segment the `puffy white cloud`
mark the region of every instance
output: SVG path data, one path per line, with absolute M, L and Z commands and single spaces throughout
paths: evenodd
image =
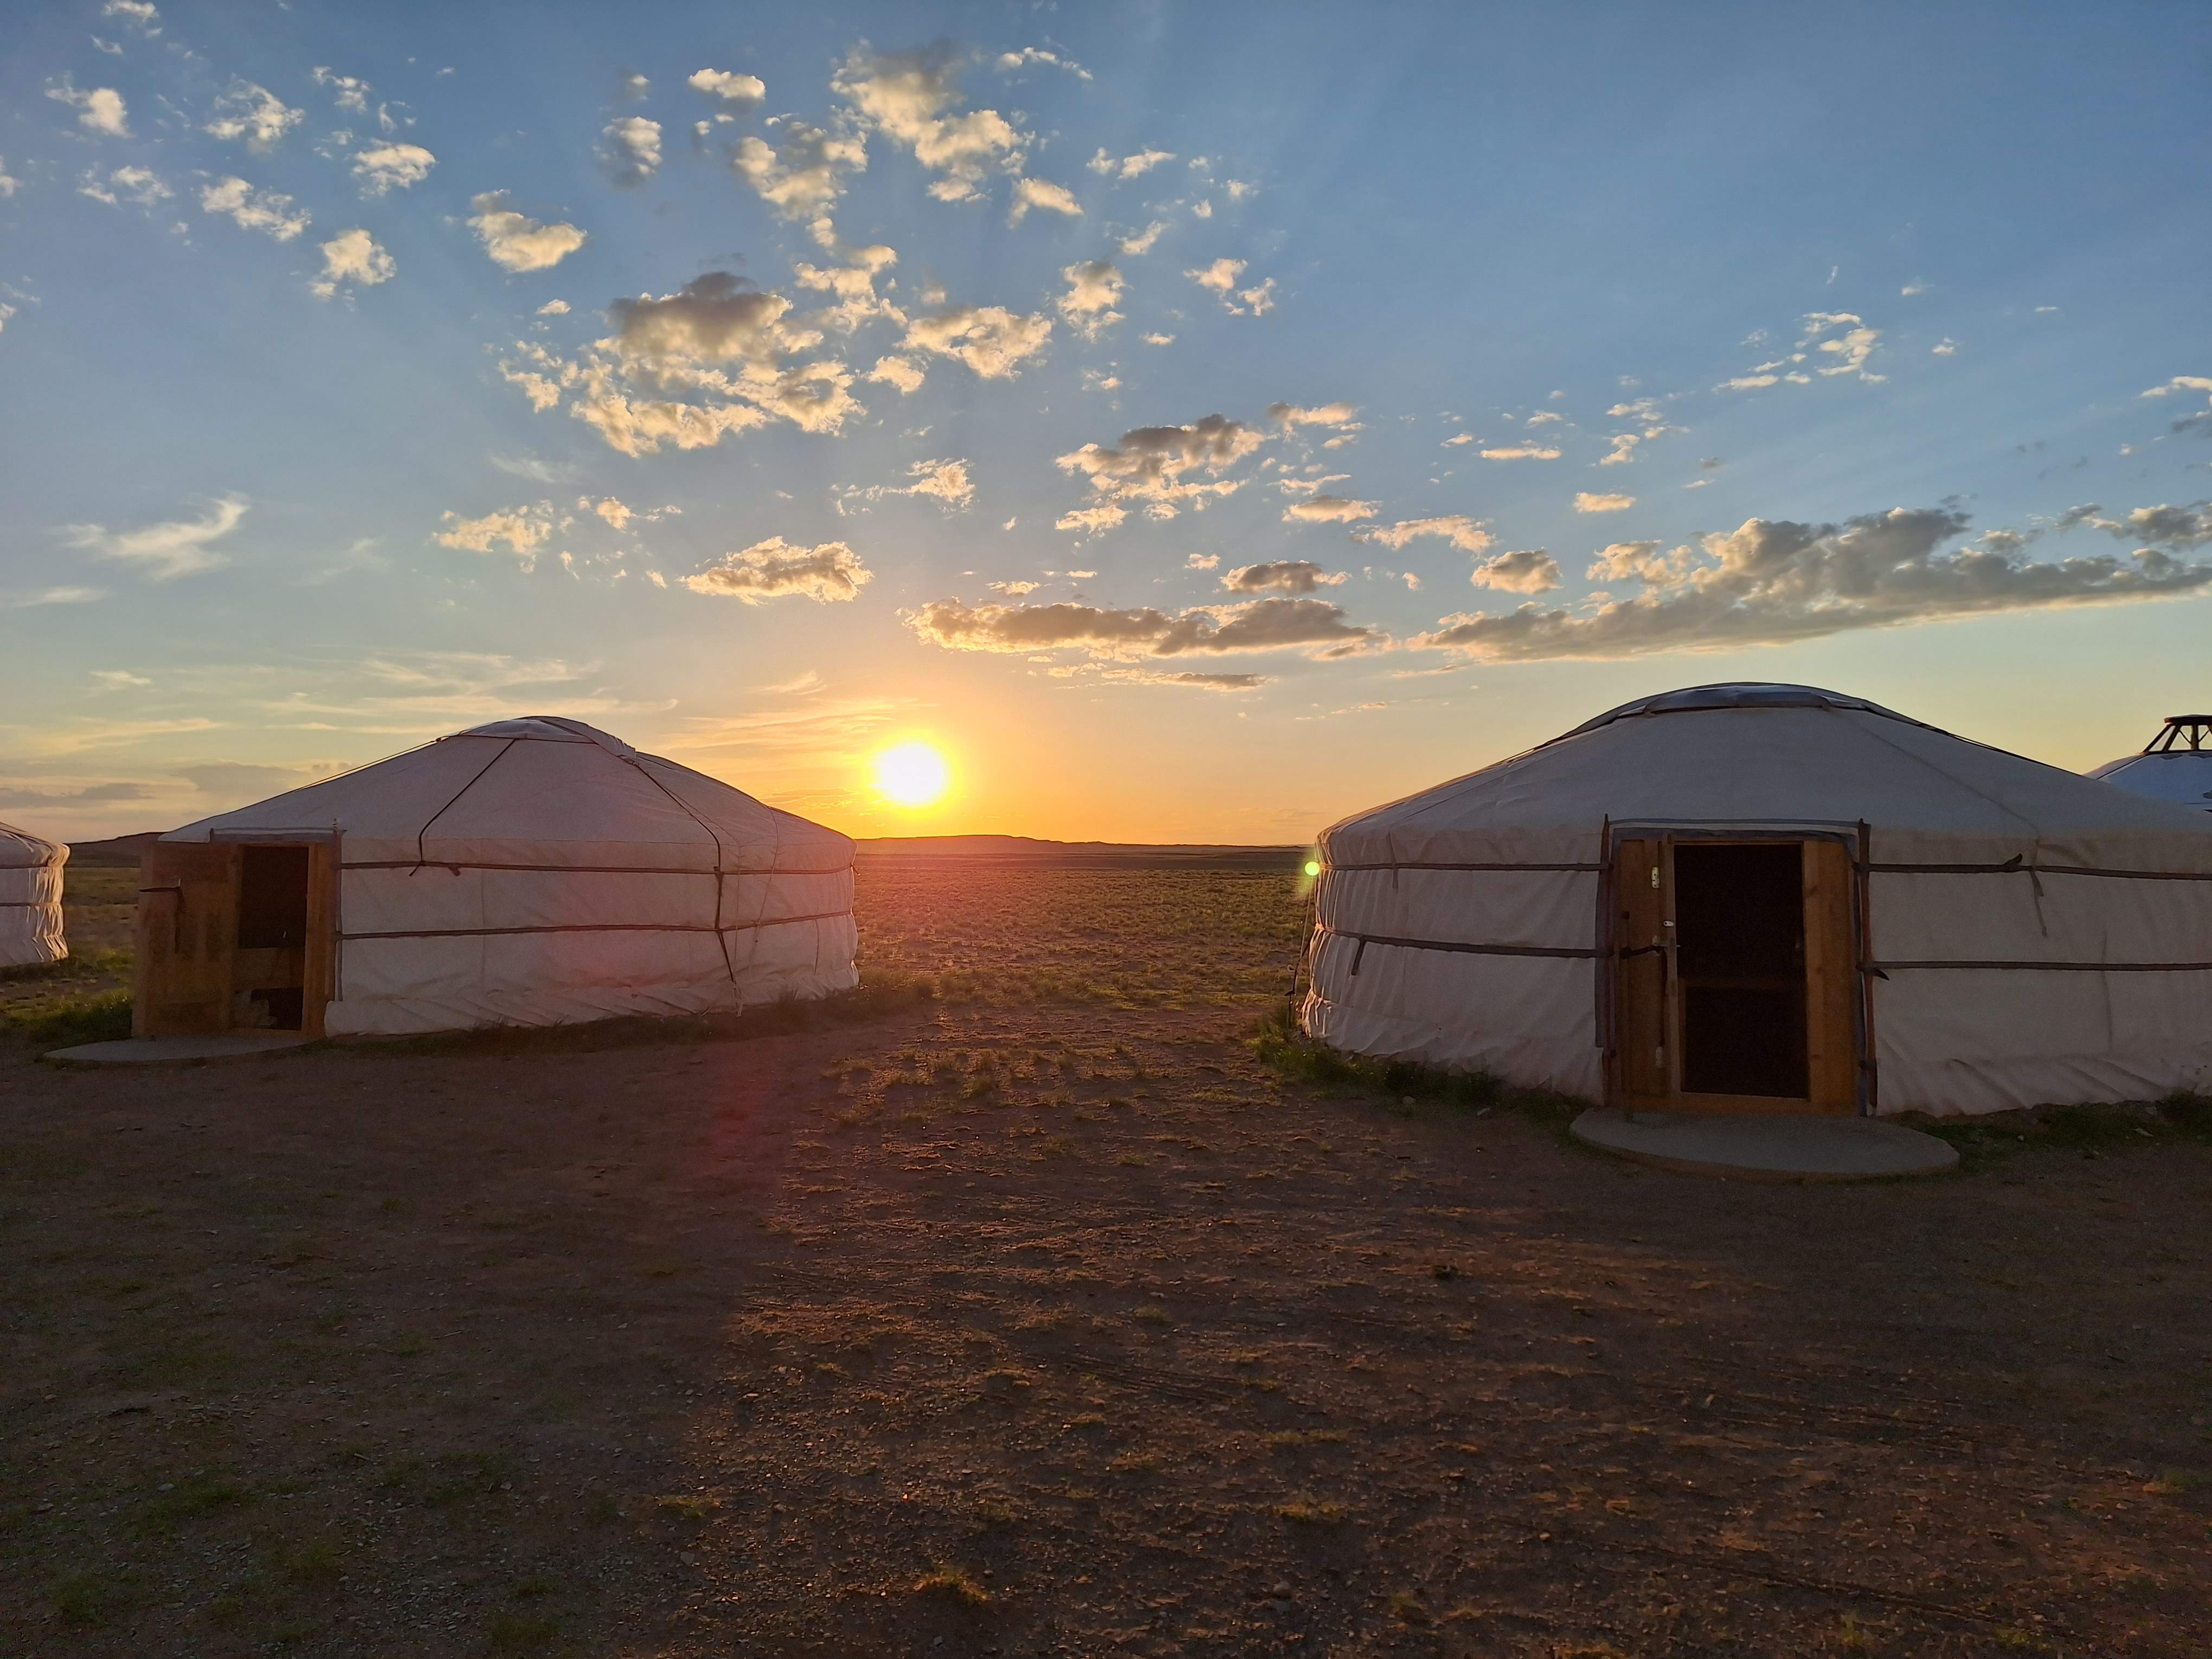
M 1958 343 L 1954 339 L 1946 337 L 1929 349 L 1932 355 L 1948 356 L 1956 355 L 1958 349 Z
M 541 316 L 564 315 L 569 313 L 571 307 L 567 301 L 556 298 L 547 301 L 537 308 L 536 314 Z
M 1068 510 L 1054 521 L 1054 528 L 1087 535 L 1097 535 L 1118 526 L 1126 520 L 1127 510 L 1116 505 L 1103 504 Z
M 1069 288 L 1056 303 L 1066 320 L 1093 339 L 1106 327 L 1124 319 L 1122 313 L 1114 308 L 1120 303 L 1127 281 L 1112 263 L 1104 259 L 1076 262 L 1063 268 L 1061 275 Z
M 653 176 L 663 162 L 662 131 L 659 124 L 642 116 L 618 117 L 603 130 L 603 154 L 617 186 L 635 186 Z
M 1109 528 L 1122 521 L 1122 501 L 1142 501 L 1152 517 L 1172 518 L 1182 502 L 1202 506 L 1208 498 L 1232 494 L 1243 482 L 1219 476 L 1255 451 L 1264 441 L 1261 434 L 1239 422 L 1213 413 L 1186 426 L 1157 426 L 1131 429 L 1113 447 L 1092 443 L 1056 459 L 1062 470 L 1085 477 L 1098 501 L 1089 510 L 1069 514 L 1060 521 L 1061 527 Z M 1193 480 L 1188 475 L 1201 469 L 1212 476 L 1208 481 Z
M 149 0 L 106 0 L 100 14 L 103 17 L 117 18 L 149 36 L 160 33 L 158 9 Z
M 359 287 L 376 286 L 396 276 L 396 263 L 389 252 L 375 242 L 368 230 L 356 227 L 320 245 L 325 265 L 322 276 L 310 285 L 317 297 L 331 299 L 343 282 Z
M 97 88 L 80 93 L 67 76 L 46 88 L 46 96 L 77 109 L 79 125 L 89 131 L 106 137 L 129 137 L 126 104 L 121 94 L 112 88 Z
M 336 107 L 364 115 L 370 113 L 369 95 L 373 88 L 366 81 L 356 77 L 337 74 L 328 66 L 314 66 L 311 76 L 316 83 L 331 90 Z
M 1206 266 L 1187 270 L 1184 274 L 1199 286 L 1218 295 L 1225 309 L 1236 315 L 1261 315 L 1273 307 L 1273 278 L 1269 278 L 1255 287 L 1238 289 L 1236 283 L 1247 267 L 1245 261 L 1223 257 Z
M 2186 506 L 2163 505 L 2136 508 L 2117 520 L 2100 516 L 2101 509 L 2094 505 L 2069 509 L 2057 520 L 2054 528 L 2063 529 L 2082 522 L 2120 539 L 2179 549 L 2200 547 L 2212 542 L 2212 501 L 2201 501 Z
M 1146 343 L 1158 347 L 1164 347 L 1173 343 L 1176 336 L 1171 333 L 1149 332 L 1142 337 Z
M 1028 137 L 994 109 L 953 113 L 964 100 L 953 82 L 957 54 L 942 45 L 906 52 L 878 53 L 864 43 L 852 52 L 833 76 L 832 87 L 863 120 L 890 139 L 910 149 L 922 167 L 942 175 L 929 187 L 932 196 L 950 203 L 975 198 L 988 169 L 1018 170 Z
M 907 350 L 921 350 L 956 358 L 984 379 L 1009 378 L 1018 373 L 1020 364 L 1042 349 L 1051 334 L 1051 320 L 1039 313 L 1024 316 L 1000 307 L 959 306 L 912 319 L 902 344 Z
M 490 191 L 474 196 L 471 204 L 475 211 L 467 222 L 477 233 L 491 260 L 508 271 L 520 273 L 551 268 L 588 241 L 586 233 L 566 222 L 538 222 L 508 206 L 506 191 Z
M 228 141 L 245 140 L 249 150 L 260 154 L 272 149 L 285 133 L 305 119 L 305 109 L 289 107 L 265 88 L 234 76 L 228 88 L 216 100 L 211 116 L 203 131 L 211 137 Z
M 1307 500 L 1292 501 L 1286 505 L 1282 516 L 1286 522 L 1318 523 L 1346 523 L 1374 516 L 1376 503 L 1345 498 L 1329 494 L 1316 494 Z
M 1881 331 L 1867 325 L 1856 313 L 1816 312 L 1804 315 L 1802 332 L 1793 350 L 1754 367 L 1749 373 L 1721 382 L 1714 390 L 1739 392 L 1768 388 L 1778 384 L 1810 385 L 1814 376 L 1855 375 L 1863 381 L 1878 384 L 1887 377 L 1871 372 L 1867 365 L 1881 343 Z M 1756 331 L 1747 343 L 1764 342 L 1765 331 Z M 1821 356 L 1835 360 L 1823 365 Z
M 1550 460 L 1559 459 L 1562 452 L 1559 448 L 1532 442 L 1525 442 L 1484 449 L 1480 452 L 1483 459 L 1498 461 L 1525 459 Z
M 1133 257 L 1139 257 L 1149 253 L 1168 226 L 1165 222 L 1153 221 L 1144 230 L 1121 238 L 1118 245 L 1121 253 Z
M 2158 398 L 2182 393 L 2195 392 L 2212 393 L 2212 377 L 2188 375 L 2176 375 L 2162 385 L 2148 389 L 2139 395 L 2145 398 Z
M 1592 514 L 1626 510 L 1635 505 L 1636 497 L 1629 495 L 1578 491 L 1574 499 L 1574 508 L 1577 513 Z
M 987 604 L 969 607 L 957 600 L 933 602 L 905 617 L 908 625 L 924 641 L 947 648 L 1012 654 L 1073 648 L 1098 658 L 1125 660 L 1197 653 L 1219 653 L 1306 648 L 1330 656 L 1350 654 L 1381 641 L 1375 629 L 1349 623 L 1341 606 L 1310 598 L 1267 598 L 1250 602 L 1197 606 L 1172 616 L 1153 608 L 1107 609 L 1071 602 L 1042 605 Z
M 1218 555 L 1205 555 L 1192 553 L 1186 556 L 1186 567 L 1192 569 L 1210 571 L 1218 568 L 1221 562 Z
M 790 544 L 775 536 L 726 556 L 720 563 L 684 579 L 684 586 L 698 593 L 739 599 L 749 605 L 780 596 L 797 595 L 827 603 L 852 601 L 873 574 L 844 542 L 829 542 L 811 548 Z
M 1440 442 L 1439 447 L 1459 447 L 1473 444 L 1478 441 L 1472 434 L 1462 431 Z
M 874 501 L 893 495 L 921 496 L 936 500 L 948 511 L 964 510 L 973 506 L 975 489 L 969 469 L 971 464 L 964 459 L 947 459 L 917 461 L 908 467 L 908 476 L 915 481 L 906 486 L 879 485 L 844 490 L 845 498 Z M 845 509 L 842 500 L 838 507 L 842 514 Z
M 549 502 L 494 511 L 477 519 L 465 519 L 450 510 L 441 514 L 441 521 L 450 527 L 434 535 L 434 541 L 447 548 L 490 554 L 501 545 L 526 565 L 533 564 L 537 550 L 552 535 L 555 527 Z
M 64 536 L 70 546 L 96 556 L 139 564 L 152 580 L 164 581 L 216 568 L 230 562 L 227 555 L 210 549 L 210 544 L 229 534 L 241 522 L 251 504 L 247 497 L 232 493 L 216 499 L 200 519 L 158 523 L 134 531 L 112 532 L 103 525 L 80 524 L 64 526 Z
M 1008 224 L 1019 224 L 1032 207 L 1071 216 L 1082 216 L 1083 210 L 1067 187 L 1025 175 L 1014 180 Z
M 995 66 L 1000 73 L 1012 73 L 1030 64 L 1044 64 L 1061 69 L 1085 82 L 1093 78 L 1090 71 L 1071 59 L 1047 49 L 1028 46 L 1018 52 L 1003 52 L 995 61 Z
M 593 501 L 588 497 L 579 498 L 579 507 L 593 513 L 617 532 L 624 530 L 633 520 L 640 515 L 617 498 L 610 495 Z
M 86 173 L 77 193 L 112 206 L 126 202 L 149 209 L 155 202 L 171 198 L 173 191 L 151 170 L 140 166 L 128 166 L 112 170 L 103 183 L 96 168 Z
M 732 153 L 732 167 L 761 198 L 789 220 L 821 220 L 845 189 L 845 174 L 866 169 L 866 142 L 856 134 L 836 132 L 794 119 L 782 123 L 774 148 L 757 136 L 743 137 Z M 827 228 L 817 232 L 817 240 L 829 240 Z
M 2190 563 L 2155 549 L 2045 564 L 2003 546 L 1939 550 L 1968 528 L 1966 514 L 1945 507 L 1892 510 L 1826 526 L 1749 520 L 1734 532 L 1705 536 L 1698 546 L 1662 553 L 1654 543 L 1614 544 L 1601 555 L 1593 575 L 1643 584 L 1644 592 L 1629 599 L 1603 599 L 1583 612 L 1528 605 L 1509 615 L 1454 615 L 1413 643 L 1500 659 L 1624 657 L 1660 651 L 1734 649 L 1967 615 L 2200 592 L 2212 585 L 2212 564 Z
M 1476 563 L 1469 577 L 1474 586 L 1519 592 L 1535 593 L 1559 587 L 1562 576 L 1557 562 L 1545 549 L 1506 551 Z
M 1124 181 L 1137 178 L 1161 164 L 1176 159 L 1172 152 L 1149 149 L 1116 159 L 1102 147 L 1086 165 L 1095 173 Z
M 665 447 L 684 450 L 715 447 L 726 436 L 756 428 L 767 423 L 769 416 L 759 408 L 745 404 L 698 404 L 675 401 L 630 397 L 611 391 L 579 398 L 571 412 L 593 427 L 610 447 L 633 458 L 655 453 Z
M 200 200 L 203 211 L 228 216 L 242 228 L 262 231 L 280 241 L 289 241 L 305 231 L 313 221 L 306 210 L 295 210 L 294 198 L 276 191 L 258 190 L 238 177 L 225 177 L 202 188 Z
M 1338 586 L 1348 580 L 1343 573 L 1331 574 L 1310 561 L 1285 561 L 1256 563 L 1229 571 L 1220 577 L 1221 586 L 1233 592 L 1277 592 L 1294 595 L 1311 594 L 1317 586 Z
M 425 179 L 436 163 L 436 157 L 424 147 L 411 143 L 389 143 L 369 147 L 356 153 L 352 161 L 352 173 L 360 181 L 361 193 L 365 197 L 380 197 L 395 188 L 408 188 Z
M 1272 403 L 1266 410 L 1269 418 L 1279 422 L 1289 432 L 1303 426 L 1317 426 L 1335 428 L 1359 429 L 1355 405 L 1340 401 L 1313 407 L 1303 407 L 1282 402 Z
M 1353 532 L 1359 539 L 1375 542 L 1395 550 L 1402 549 L 1413 540 L 1421 538 L 1437 538 L 1470 553 L 1481 554 L 1494 543 L 1494 538 L 1474 520 L 1462 514 L 1400 521 L 1389 526 L 1376 526 Z
M 687 85 L 729 106 L 747 108 L 758 105 L 765 97 L 765 85 L 759 77 L 748 74 L 704 68 L 688 76 Z
M 893 386 L 902 394 L 910 394 L 924 383 L 925 371 L 908 358 L 894 355 L 881 356 L 866 378 L 872 381 Z

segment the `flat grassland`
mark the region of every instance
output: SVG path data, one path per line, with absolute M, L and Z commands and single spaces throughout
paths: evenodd
M 912 861 L 864 869 L 860 910 L 870 968 L 937 977 L 942 994 L 870 1020 L 729 1042 L 614 1035 L 325 1048 L 249 1063 L 122 1073 L 42 1066 L 17 1042 L 0 1054 L 0 1653 L 50 1655 L 2197 1655 L 2212 1625 L 2210 1147 L 2098 1118 L 2018 1141 L 1983 1133 L 1962 1176 L 1863 1187 L 1724 1185 L 1643 1170 L 1577 1148 L 1539 1103 L 1476 1111 L 1265 1068 L 1244 1036 L 1287 981 L 1304 917 L 1288 877 L 1243 872 L 1014 869 Z

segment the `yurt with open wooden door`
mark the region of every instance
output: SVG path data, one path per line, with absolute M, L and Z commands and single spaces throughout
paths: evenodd
M 62 910 L 64 869 L 69 856 L 68 847 L 0 823 L 0 968 L 40 965 L 59 960 L 68 955 Z
M 2153 1098 L 2178 1089 L 2212 1090 L 2212 817 L 1959 738 L 1856 697 L 1792 685 L 1730 684 L 1692 688 L 1626 704 L 1526 753 L 1341 823 L 1324 832 L 1304 1030 L 1346 1052 L 1468 1069 L 1637 1110 L 1967 1115 L 2054 1102 Z
M 2142 751 L 2105 764 L 2087 775 L 2133 793 L 2212 812 L 2212 714 L 2167 716 L 2160 731 Z
M 541 715 L 484 724 L 345 775 L 176 830 L 148 848 L 139 917 L 135 1034 L 148 1036 L 261 1028 L 331 1036 L 416 1033 L 495 1025 L 542 1025 L 615 1017 L 728 1011 L 787 997 L 818 997 L 856 984 L 851 840 L 576 720 Z

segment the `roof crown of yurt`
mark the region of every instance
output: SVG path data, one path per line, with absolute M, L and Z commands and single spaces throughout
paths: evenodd
M 70 854 L 68 847 L 0 823 L 0 969 L 46 965 L 67 957 L 63 915 L 64 867 Z
M 629 1015 L 725 1012 L 781 998 L 820 996 L 855 985 L 851 840 L 573 719 L 532 715 L 481 725 L 350 772 L 170 831 L 148 848 L 139 911 L 134 1033 L 143 1037 L 270 1027 L 314 1035 L 391 1035 L 501 1024 L 550 1024 Z
M 2212 714 L 2168 715 L 2158 733 L 2139 752 L 2117 759 L 2094 769 L 2090 775 L 2131 792 L 2212 812 Z
M 1636 1110 L 1834 1114 L 1984 1113 L 2057 1100 L 2148 1098 L 2212 1085 L 2212 818 L 1955 736 L 1863 700 L 1805 686 L 1740 684 L 1691 688 L 1625 704 L 1523 754 L 1341 822 L 1322 834 L 1304 1029 L 1351 1053 L 1470 1070 Z

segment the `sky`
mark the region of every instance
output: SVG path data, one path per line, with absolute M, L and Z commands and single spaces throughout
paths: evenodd
M 2164 715 L 2212 702 L 2212 334 L 2205 315 L 2212 15 L 2196 4 L 1558 7 L 1131 3 L 630 7 L 84 0 L 17 12 L 0 86 L 0 818 L 69 838 L 170 827 L 507 714 L 568 714 L 858 836 L 994 831 L 1069 839 L 1301 842 L 1338 817 L 1488 764 L 1649 691 L 1733 678 L 1819 684 L 2071 769 L 2139 749 Z M 954 784 L 933 805 L 904 807 L 872 787 L 870 757 L 916 740 L 943 751 Z

